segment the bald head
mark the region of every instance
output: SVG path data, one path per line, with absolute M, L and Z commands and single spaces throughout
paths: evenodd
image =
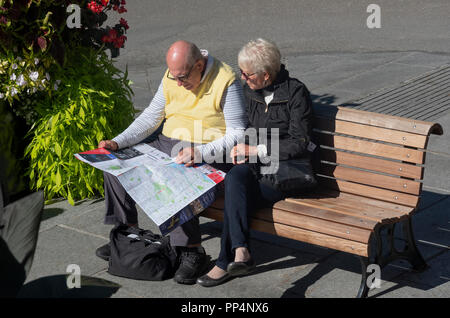
M 166 62 L 170 73 L 172 77 L 177 78 L 178 85 L 190 90 L 195 90 L 200 84 L 202 73 L 205 68 L 206 60 L 203 56 L 198 48 L 195 44 L 182 40 L 173 43 L 168 50 L 166 57 Z
M 166 58 L 167 65 L 172 64 L 178 66 L 185 65 L 183 66 L 189 67 L 193 65 L 196 61 L 202 58 L 202 54 L 196 45 L 192 43 L 185 41 L 181 40 L 173 43 L 170 47 L 167 53 Z

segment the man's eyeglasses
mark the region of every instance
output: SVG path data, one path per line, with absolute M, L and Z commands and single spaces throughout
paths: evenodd
M 181 82 L 185 82 L 189 77 L 192 70 L 195 65 L 195 62 L 191 67 L 187 74 L 180 76 L 175 77 L 170 74 L 170 72 L 167 73 L 167 78 L 171 79 L 172 80 L 177 80 Z
M 244 80 L 249 80 L 250 77 L 258 73 L 260 72 L 255 72 L 251 74 L 248 74 L 242 71 L 244 70 L 240 69 L 241 76 L 242 76 L 246 79 Z

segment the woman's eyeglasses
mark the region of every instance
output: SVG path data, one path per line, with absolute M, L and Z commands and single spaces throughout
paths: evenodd
M 240 70 L 241 76 L 242 76 L 246 79 L 244 80 L 249 80 L 250 77 L 260 72 L 255 72 L 251 74 L 249 74 L 245 73 L 241 68 Z

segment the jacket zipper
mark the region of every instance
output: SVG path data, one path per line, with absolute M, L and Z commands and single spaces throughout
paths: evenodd
M 274 104 L 281 103 L 285 103 L 289 101 L 287 100 L 280 100 L 282 101 L 277 101 L 273 102 L 272 100 L 269 104 L 266 104 L 266 107 L 265 112 L 269 111 L 268 110 L 268 107 L 270 103 L 276 103 Z

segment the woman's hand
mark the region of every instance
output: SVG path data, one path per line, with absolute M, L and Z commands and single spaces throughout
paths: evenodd
M 175 157 L 175 162 L 178 164 L 182 164 L 184 163 L 186 167 L 190 167 L 194 165 L 194 163 L 198 162 L 199 161 L 201 156 L 198 150 L 194 147 L 187 147 L 189 148 L 184 148 L 180 150 L 176 158 Z
M 99 148 L 104 148 L 109 149 L 113 151 L 115 151 L 119 148 L 117 143 L 115 141 L 109 140 L 103 140 L 99 142 L 98 147 Z
M 232 156 L 233 164 L 240 164 L 244 163 L 249 160 L 249 157 L 256 156 L 257 156 L 258 152 L 256 146 L 251 146 L 244 144 L 238 144 L 232 148 L 232 149 L 230 153 L 231 158 Z

